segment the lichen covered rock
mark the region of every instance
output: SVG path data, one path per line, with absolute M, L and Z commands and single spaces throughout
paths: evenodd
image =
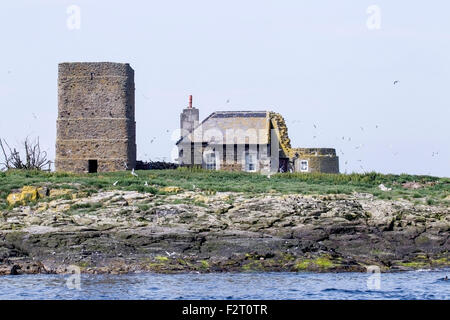
M 176 193 L 181 191 L 181 188 L 174 186 L 167 186 L 160 189 L 163 192 L 172 193 Z
M 48 190 L 46 188 L 42 187 L 27 186 L 23 186 L 22 190 L 19 192 L 14 192 L 8 195 L 7 198 L 7 203 L 11 206 L 13 206 L 19 204 L 25 205 L 27 202 L 31 201 L 35 201 L 40 198 L 44 198 L 47 194 Z

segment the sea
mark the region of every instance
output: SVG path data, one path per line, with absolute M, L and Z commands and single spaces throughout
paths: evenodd
M 450 296 L 450 280 L 445 280 L 450 274 L 450 269 L 424 270 L 390 273 L 259 273 L 253 273 L 165 274 L 143 273 L 119 275 L 88 275 L 84 274 L 58 275 L 20 275 L 0 277 L 0 300 L 19 299 L 62 299 L 66 300 L 113 299 L 162 299 L 179 300 L 188 299 L 201 300 L 205 299 L 259 300 L 273 299 L 278 300 L 300 300 L 304 299 L 321 300 L 349 299 L 356 300 L 377 299 L 400 300 L 448 300 Z

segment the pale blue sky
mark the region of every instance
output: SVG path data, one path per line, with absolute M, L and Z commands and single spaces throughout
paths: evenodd
M 42 144 L 53 160 L 56 131 L 57 103 L 57 66 L 58 62 L 89 61 L 129 62 L 135 71 L 138 159 L 169 159 L 174 143 L 166 131 L 178 128 L 180 111 L 187 105 L 189 93 L 194 95 L 194 105 L 199 108 L 201 120 L 215 110 L 271 110 L 281 113 L 288 122 L 289 132 L 294 147 L 335 147 L 339 155 L 341 172 L 358 172 L 374 170 L 385 173 L 405 173 L 450 176 L 450 25 L 448 1 L 356 1 L 352 0 L 292 1 L 235 0 L 219 1 L 110 1 L 17 0 L 0 2 L 1 63 L 0 68 L 0 135 L 13 144 L 20 142 L 26 135 L 40 136 Z M 74 4 L 81 8 L 81 29 L 72 31 L 67 28 L 67 7 Z M 369 16 L 366 11 L 370 5 L 378 5 L 381 10 L 381 30 L 369 30 L 365 24 Z

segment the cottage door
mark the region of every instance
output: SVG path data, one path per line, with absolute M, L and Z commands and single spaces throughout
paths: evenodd
M 279 161 L 279 170 L 277 171 L 282 172 L 287 172 L 288 168 L 288 158 L 280 158 Z

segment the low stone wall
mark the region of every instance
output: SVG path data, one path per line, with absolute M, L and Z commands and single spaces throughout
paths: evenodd
M 221 167 L 221 170 L 228 171 L 236 172 L 238 171 L 242 171 L 242 163 L 238 163 L 232 162 L 234 163 L 225 162 L 227 163 L 222 163 L 220 167 Z

